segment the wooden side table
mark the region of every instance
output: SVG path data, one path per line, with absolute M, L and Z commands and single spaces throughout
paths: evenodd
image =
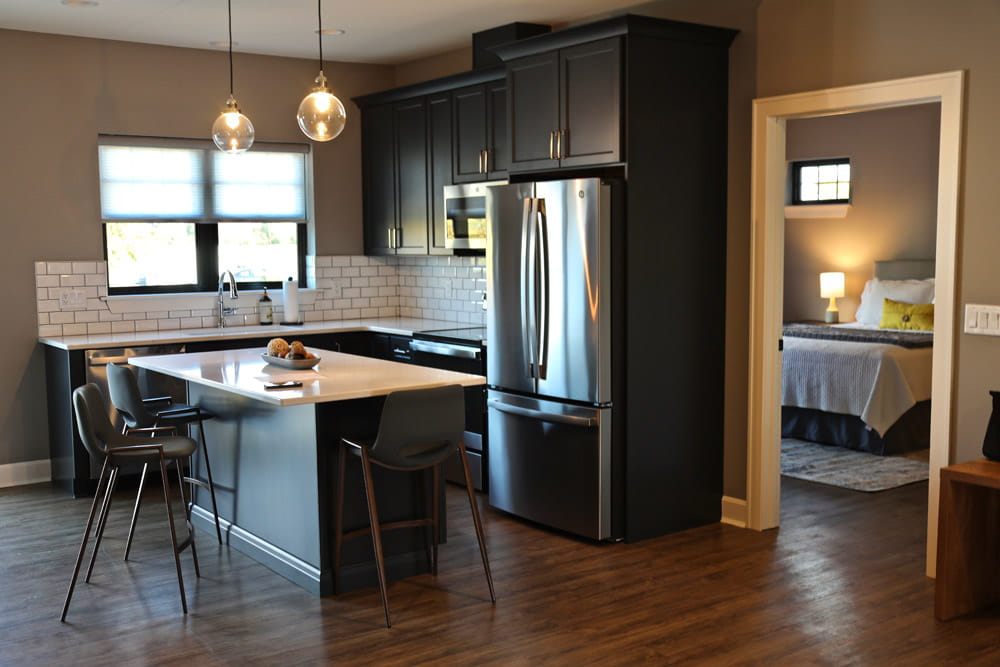
M 941 468 L 938 537 L 938 548 L 935 595 L 935 615 L 940 620 L 947 620 L 972 612 L 1000 601 L 1000 463 L 982 459 Z

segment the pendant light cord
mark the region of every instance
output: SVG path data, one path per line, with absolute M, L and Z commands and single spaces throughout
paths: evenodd
M 228 24 L 228 41 L 229 63 L 229 70 L 230 92 L 231 98 L 234 94 L 233 75 L 232 37 L 231 0 L 227 0 Z
M 319 58 L 320 72 L 323 68 L 322 31 L 322 23 L 321 0 L 317 0 L 318 26 Z

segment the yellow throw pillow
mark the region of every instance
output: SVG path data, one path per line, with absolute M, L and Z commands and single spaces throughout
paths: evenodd
M 886 298 L 883 302 L 883 310 L 879 328 L 898 329 L 921 330 L 933 331 L 934 326 L 934 304 L 910 304 Z

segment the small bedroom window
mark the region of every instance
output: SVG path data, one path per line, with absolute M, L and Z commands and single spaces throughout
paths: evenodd
M 849 204 L 851 200 L 851 167 L 849 158 L 837 158 L 818 160 L 796 161 L 792 163 L 792 204 L 796 206 L 830 204 Z

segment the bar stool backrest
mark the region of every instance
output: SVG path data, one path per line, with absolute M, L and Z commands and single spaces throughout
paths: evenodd
M 95 460 L 101 460 L 107 455 L 109 447 L 124 443 L 127 439 L 116 431 L 108 418 L 103 397 L 96 384 L 88 383 L 74 390 L 73 395 L 73 401 L 79 435 L 86 449 Z
M 463 434 L 465 418 L 464 401 L 464 390 L 459 384 L 440 387 L 393 392 L 387 396 L 380 419 L 378 435 L 370 450 L 371 456 L 381 463 L 402 468 L 416 468 L 428 466 L 441 461 L 456 450 Z
M 112 403 L 121 415 L 129 428 L 147 428 L 153 426 L 156 422 L 156 414 L 144 404 L 136 376 L 126 365 L 107 364 L 107 372 L 109 391 Z

